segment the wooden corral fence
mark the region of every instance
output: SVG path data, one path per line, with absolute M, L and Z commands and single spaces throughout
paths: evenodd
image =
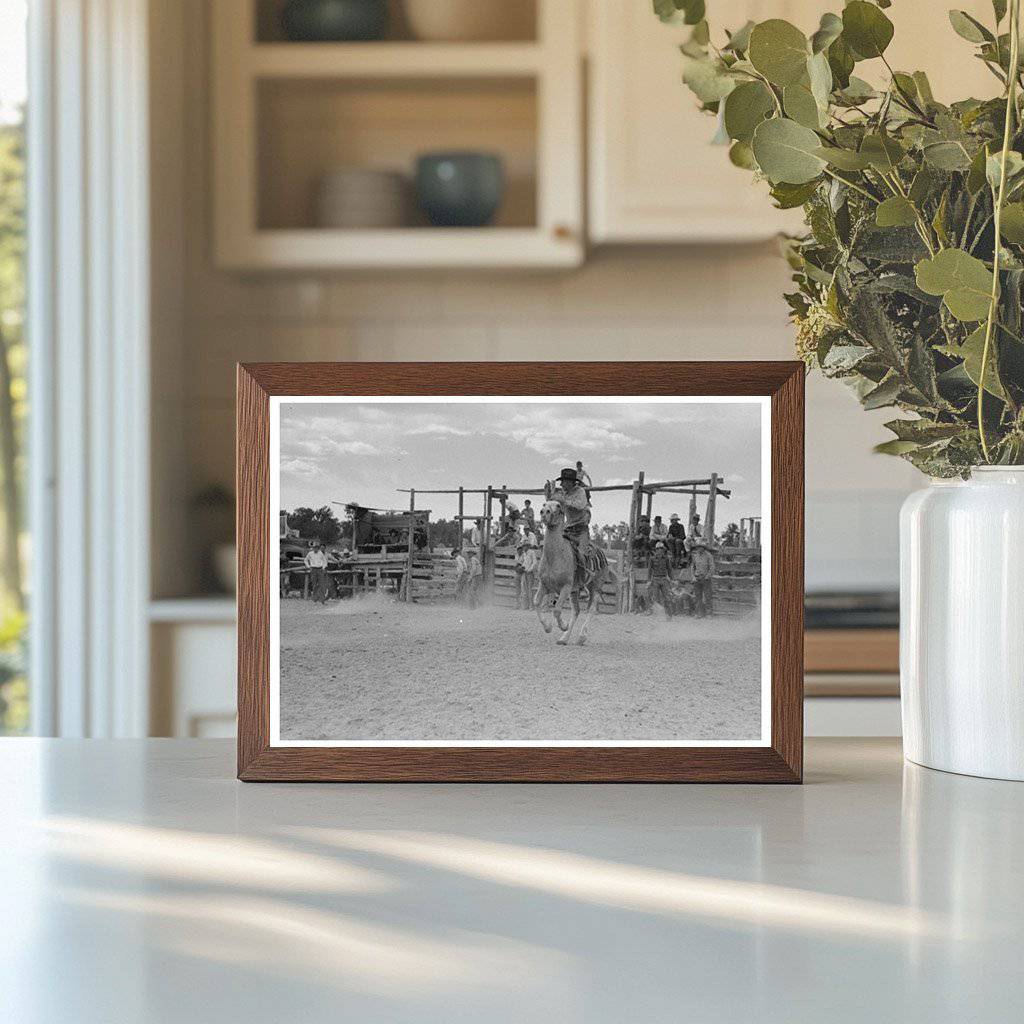
M 475 550 L 483 571 L 481 598 L 502 607 L 517 608 L 519 597 L 514 547 L 495 547 L 494 540 L 504 536 L 508 527 L 507 506 L 512 495 L 546 497 L 546 489 L 489 485 L 485 488 L 403 489 L 409 499 L 408 513 L 392 513 L 388 524 L 405 534 L 405 544 L 384 548 L 378 553 L 354 552 L 341 566 L 328 570 L 338 589 L 355 593 L 384 590 L 396 593 L 402 600 L 419 602 L 450 601 L 456 594 L 455 558 L 415 547 L 415 531 L 425 523 L 429 545 L 429 511 L 415 509 L 417 494 L 458 495 L 458 522 L 480 522 L 481 530 Z M 707 497 L 700 534 L 714 542 L 717 501 L 732 496 L 718 473 L 699 479 L 648 481 L 642 470 L 632 483 L 594 486 L 588 492 L 629 491 L 631 496 L 624 548 L 605 550 L 620 582 L 603 586 L 597 610 L 608 613 L 628 613 L 638 608 L 638 595 L 649 581 L 647 555 L 634 544 L 644 519 L 652 521 L 655 494 L 688 496 L 686 535 L 692 539 L 697 521 L 697 497 Z M 761 577 L 760 517 L 741 518 L 739 545 L 715 549 L 716 570 L 713 588 L 715 610 L 721 612 L 741 612 L 759 604 Z M 471 495 L 483 500 L 480 515 L 466 514 L 466 504 Z M 689 578 L 688 553 L 680 570 L 685 581 Z M 286 571 L 302 572 L 302 567 Z

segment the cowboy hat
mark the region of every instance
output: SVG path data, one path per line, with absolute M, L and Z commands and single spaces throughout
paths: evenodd
M 678 521 L 681 517 L 677 514 L 673 513 L 670 517 L 670 521 Z
M 574 483 L 578 482 L 578 478 L 577 469 L 570 467 L 562 469 L 557 480 L 567 480 Z
M 661 548 L 665 548 L 665 545 L 663 541 L 660 540 L 656 542 L 655 547 L 656 549 Z

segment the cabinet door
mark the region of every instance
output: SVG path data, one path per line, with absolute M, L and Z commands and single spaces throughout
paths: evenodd
M 653 13 L 650 0 L 589 0 L 589 171 L 590 237 L 593 242 L 688 242 L 748 240 L 768 237 L 784 230 L 798 230 L 802 222 L 799 211 L 779 212 L 770 205 L 765 184 L 752 182 L 750 173 L 731 166 L 724 148 L 709 144 L 716 127 L 713 119 L 701 113 L 682 81 L 678 45 L 689 33 L 688 27 L 662 24 Z M 982 98 L 997 94 L 998 83 L 973 56 L 973 47 L 953 34 L 945 8 L 906 0 L 886 10 L 897 30 L 887 56 L 895 68 L 928 71 L 936 97 L 946 102 L 972 95 Z M 842 0 L 734 0 L 709 6 L 716 37 L 724 27 L 737 28 L 749 19 L 786 18 L 810 34 L 825 10 L 841 11 Z M 958 5 L 989 25 L 993 22 L 990 0 L 966 0 Z M 877 83 L 888 77 L 880 61 L 860 65 L 857 73 Z
M 709 145 L 717 127 L 713 118 L 699 111 L 695 99 L 681 81 L 682 66 L 678 46 L 689 35 L 688 27 L 660 23 L 649 0 L 591 0 L 589 15 L 589 166 L 590 236 L 594 242 L 703 242 L 765 238 L 800 225 L 799 211 L 782 213 L 771 206 L 764 183 L 753 183 L 751 174 L 729 163 L 726 147 Z M 737 0 L 711 9 L 716 38 L 723 27 L 738 28 L 748 19 L 787 18 L 808 31 L 816 27 L 822 5 L 808 0 Z

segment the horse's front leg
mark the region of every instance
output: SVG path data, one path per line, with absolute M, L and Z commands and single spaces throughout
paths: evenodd
M 567 597 L 570 601 L 572 609 L 572 615 L 568 627 L 563 626 L 561 618 L 556 610 L 556 618 L 564 631 L 556 642 L 561 645 L 567 645 L 579 616 L 579 603 L 578 592 L 570 585 L 564 586 L 559 596 L 559 607 L 563 606 Z
M 601 581 L 595 581 L 591 584 L 590 591 L 590 596 L 576 640 L 577 644 L 581 645 L 585 644 L 588 638 L 588 631 L 590 620 L 596 609 L 599 599 L 600 590 L 602 585 Z
M 545 632 L 549 634 L 552 630 L 552 625 L 549 616 L 546 616 L 545 612 L 550 611 L 550 607 L 545 607 L 548 601 L 549 595 L 554 600 L 556 595 L 550 595 L 549 594 L 543 583 L 538 586 L 537 592 L 534 597 L 534 604 L 538 618 Z

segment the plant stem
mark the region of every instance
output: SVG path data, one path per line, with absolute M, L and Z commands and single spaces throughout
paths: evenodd
M 997 319 L 1001 246 L 1001 217 L 1006 188 L 1007 161 L 1016 109 L 1016 90 L 1018 81 L 1020 0 L 1010 0 L 1009 20 L 1010 52 L 1006 99 L 1006 108 L 1002 148 L 1000 156 L 1000 173 L 994 208 L 994 244 L 992 284 L 989 311 L 986 323 L 978 386 L 978 423 L 980 440 L 985 461 L 991 464 L 991 457 L 984 422 L 984 388 L 994 326 Z
M 863 195 L 875 204 L 879 202 L 878 198 L 859 185 L 835 174 L 826 167 L 822 170 L 826 175 L 853 189 Z

